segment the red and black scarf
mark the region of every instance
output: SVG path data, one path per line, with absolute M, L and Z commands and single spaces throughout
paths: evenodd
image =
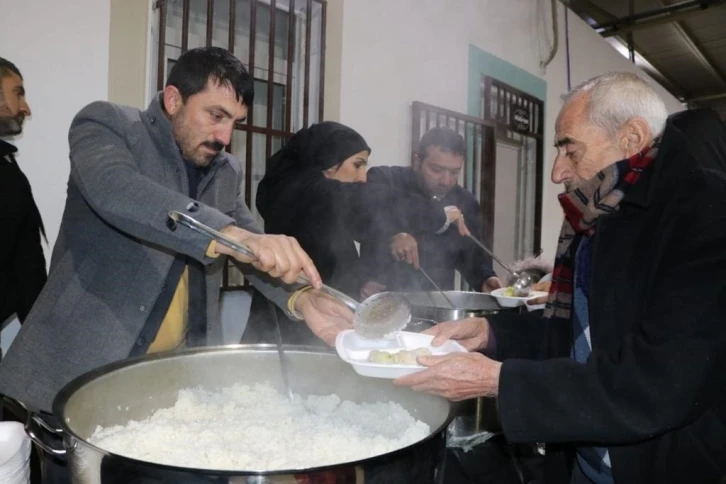
M 572 309 L 574 278 L 574 261 L 581 236 L 589 237 L 593 235 L 598 217 L 603 214 L 611 214 L 617 212 L 620 204 L 628 188 L 636 183 L 645 169 L 650 165 L 657 155 L 658 143 L 628 158 L 607 167 L 592 178 L 573 191 L 560 194 L 558 198 L 563 209 L 565 217 L 558 242 L 555 264 L 548 302 L 544 314 L 545 318 L 559 317 L 569 319 Z

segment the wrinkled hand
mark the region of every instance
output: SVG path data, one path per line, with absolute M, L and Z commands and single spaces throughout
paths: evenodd
M 409 386 L 414 390 L 439 395 L 453 401 L 458 401 L 481 397 L 495 397 L 498 393 L 499 379 L 501 363 L 493 360 L 479 353 L 453 353 L 442 356 L 421 356 L 416 360 L 428 369 L 393 380 L 394 385 L 402 385 Z
M 495 276 L 492 276 L 485 281 L 482 286 L 481 292 L 488 294 L 497 289 L 504 287 L 503 284 L 499 278 Z
M 316 336 L 323 340 L 330 346 L 334 346 L 337 335 L 342 331 L 348 329 L 352 329 L 353 313 L 350 309 L 341 302 L 325 294 L 318 290 L 310 290 L 299 295 L 295 303 L 295 308 L 303 317 L 306 323 Z
M 364 300 L 373 295 L 378 293 L 383 292 L 388 288 L 384 285 L 375 281 L 368 281 L 361 287 L 360 294 L 361 300 Z
M 250 258 L 221 244 L 216 243 L 216 253 L 228 255 L 244 263 L 250 263 L 259 270 L 267 273 L 272 277 L 281 279 L 288 284 L 296 281 L 301 272 L 305 273 L 315 288 L 320 288 L 322 284 L 321 278 L 314 264 L 308 255 L 300 246 L 295 238 L 281 235 L 256 234 L 234 226 L 229 226 L 220 231 L 231 239 L 247 246 L 257 257 L 257 261 L 252 262 Z
M 470 232 L 464 221 L 464 216 L 460 209 L 454 206 L 445 207 L 445 209 L 447 220 L 450 224 L 456 224 L 460 235 L 465 236 L 470 235 Z
M 407 233 L 400 233 L 395 235 L 391 238 L 390 247 L 391 253 L 394 258 L 399 261 L 405 261 L 417 269 L 419 268 L 419 258 L 417 242 L 413 236 Z
M 551 285 L 551 281 L 546 281 L 544 282 L 539 282 L 532 285 L 531 288 L 532 291 L 540 291 L 549 292 Z M 527 305 L 535 305 L 546 304 L 550 295 L 546 295 L 525 301 Z
M 488 321 L 484 318 L 469 318 L 461 320 L 444 322 L 440 323 L 422 333 L 434 336 L 432 346 L 440 346 L 448 340 L 455 340 L 470 351 L 474 351 L 482 349 L 487 346 L 490 328 Z

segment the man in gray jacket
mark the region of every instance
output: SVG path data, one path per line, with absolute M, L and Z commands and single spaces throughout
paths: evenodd
M 105 364 L 131 356 L 181 347 L 220 344 L 219 289 L 226 255 L 248 263 L 247 259 L 191 230 L 169 223 L 168 212 L 180 211 L 250 247 L 259 260 L 245 267 L 249 279 L 259 290 L 292 315 L 305 320 L 313 332 L 331 344 L 339 330 L 349 326 L 353 314 L 344 306 L 310 288 L 296 288 L 273 282 L 273 278 L 292 284 L 302 271 L 319 287 L 321 281 L 313 263 L 293 238 L 263 234 L 246 207 L 242 192 L 243 173 L 239 161 L 222 149 L 229 144 L 235 123 L 244 121 L 253 97 L 252 79 L 240 61 L 222 48 L 201 48 L 183 54 L 171 72 L 166 87 L 144 111 L 98 101 L 82 109 L 72 122 L 69 135 L 71 170 L 60 233 L 53 252 L 49 279 L 0 368 L 0 392 L 47 412 L 57 391 L 76 376 Z

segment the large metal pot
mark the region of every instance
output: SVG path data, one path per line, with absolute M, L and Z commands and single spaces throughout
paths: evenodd
M 337 394 L 342 398 L 359 402 L 394 401 L 402 405 L 414 416 L 430 425 L 432 432 L 427 439 L 394 452 L 356 462 L 343 463 L 327 467 L 270 472 L 242 471 L 238 472 L 214 471 L 174 467 L 139 461 L 112 454 L 90 444 L 88 439 L 98 425 L 105 426 L 124 424 L 130 420 L 144 419 L 157 409 L 174 405 L 179 389 L 201 385 L 209 390 L 238 383 L 249 384 L 264 381 L 283 389 L 278 357 L 273 346 L 266 345 L 240 345 L 191 350 L 165 355 L 149 355 L 110 364 L 77 378 L 62 389 L 55 399 L 52 409 L 62 428 L 64 448 L 55 452 L 65 452 L 71 467 L 73 484 L 146 483 L 160 484 L 213 483 L 282 484 L 322 482 L 333 484 L 394 483 L 436 483 L 440 477 L 445 448 L 445 431 L 452 417 L 452 405 L 445 399 L 393 386 L 390 381 L 359 377 L 350 367 L 329 351 L 304 347 L 290 347 L 287 351 L 293 391 L 302 394 Z

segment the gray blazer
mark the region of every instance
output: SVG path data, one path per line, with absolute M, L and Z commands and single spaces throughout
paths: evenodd
M 188 181 L 183 161 L 157 96 L 146 111 L 100 102 L 93 103 L 81 110 L 72 122 L 69 134 L 71 170 L 65 208 L 58 238 L 53 251 L 49 279 L 8 353 L 0 363 L 0 392 L 43 410 L 50 410 L 54 396 L 70 380 L 99 366 L 128 357 L 138 340 L 149 313 L 160 293 L 176 253 L 184 254 L 202 262 L 206 271 L 207 330 L 208 344 L 221 344 L 219 296 L 224 258 L 212 259 L 204 255 L 210 240 L 182 226 L 173 231 L 167 226 L 168 212 L 174 210 L 185 212 L 217 230 L 232 223 L 251 231 L 262 232 L 244 202 L 242 191 L 243 172 L 237 159 L 224 152 L 215 159 L 207 176 L 199 183 L 197 203 L 188 196 Z M 264 294 L 285 310 L 289 289 L 277 285 L 259 273 L 248 273 L 249 280 Z

